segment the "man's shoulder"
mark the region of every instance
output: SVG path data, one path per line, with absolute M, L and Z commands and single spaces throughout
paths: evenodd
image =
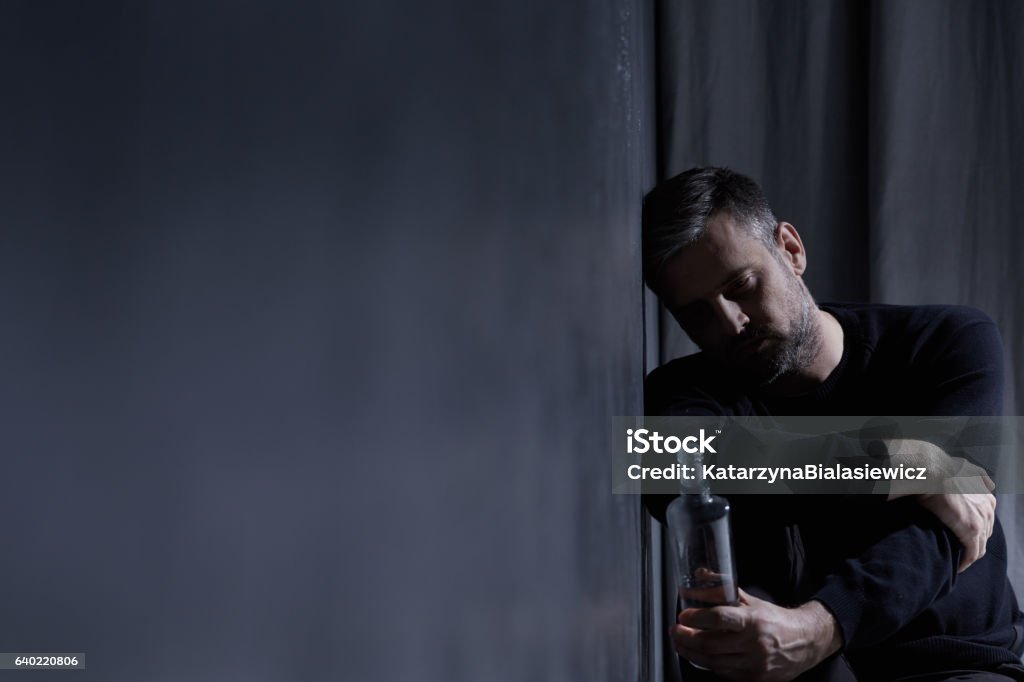
M 821 308 L 834 314 L 846 328 L 850 322 L 856 325 L 868 346 L 895 337 L 903 340 L 926 337 L 944 337 L 952 335 L 962 329 L 979 325 L 995 326 L 993 320 L 984 312 L 976 308 L 959 305 L 903 305 L 864 303 L 822 303 Z
M 908 305 L 855 302 L 830 302 L 820 304 L 822 308 L 842 312 L 864 318 L 877 318 L 889 321 L 907 320 L 918 321 L 941 319 L 972 321 L 991 321 L 990 317 L 979 309 L 967 306 L 948 304 L 932 304 Z

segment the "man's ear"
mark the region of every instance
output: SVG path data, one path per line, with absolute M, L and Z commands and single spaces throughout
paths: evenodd
M 794 226 L 787 222 L 779 222 L 776 227 L 775 238 L 776 246 L 779 250 L 778 254 L 797 276 L 801 276 L 805 271 L 807 267 L 806 253 L 800 237 Z

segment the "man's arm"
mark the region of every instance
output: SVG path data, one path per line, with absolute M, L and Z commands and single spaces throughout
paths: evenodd
M 891 501 L 905 497 L 912 497 L 954 533 L 964 549 L 957 572 L 962 572 L 985 554 L 987 542 L 994 530 L 996 501 L 993 491 L 996 485 L 986 470 L 960 457 L 952 457 L 934 443 L 912 439 L 896 439 L 885 442 L 892 463 L 914 468 L 924 467 L 939 480 L 942 491 L 919 493 L 915 483 L 890 482 L 887 500 Z
M 954 588 L 959 575 L 956 568 L 963 549 L 948 530 L 923 508 L 910 500 L 900 500 L 886 506 L 836 524 L 832 532 L 843 535 L 847 544 L 820 586 L 815 587 L 809 598 L 821 602 L 835 618 L 842 633 L 843 649 L 858 648 L 885 641 L 911 623 L 924 611 Z
M 994 505 L 980 504 L 973 511 L 967 507 L 992 497 L 987 493 L 972 497 L 961 494 L 914 496 L 914 503 L 905 498 L 890 503 L 886 508 L 901 513 L 877 516 L 864 522 L 885 524 L 886 532 L 867 547 L 856 549 L 838 564 L 812 598 L 828 607 L 843 631 L 844 648 L 855 648 L 882 641 L 892 636 L 954 587 L 964 556 L 971 554 L 952 536 L 949 519 L 942 519 L 942 509 L 962 505 L 968 516 L 980 514 L 994 521 Z M 1003 382 L 1002 347 L 996 325 L 982 312 L 958 307 L 934 323 L 937 327 L 930 338 L 936 341 L 919 348 L 914 367 L 924 395 L 928 396 L 928 416 L 996 416 L 1001 414 Z M 985 530 L 985 539 L 991 531 L 990 523 Z M 973 548 L 979 558 L 984 551 Z M 946 527 L 935 521 L 944 520 Z
M 1004 369 L 1002 344 L 997 326 L 985 313 L 971 308 L 956 307 L 935 323 L 936 329 L 930 338 L 941 340 L 918 349 L 916 372 L 928 398 L 922 414 L 938 417 L 973 416 L 999 416 L 1003 414 Z M 954 492 L 947 494 L 914 495 L 917 501 L 954 532 L 964 548 L 959 567 L 960 572 L 982 557 L 996 522 L 994 484 L 987 474 L 994 474 L 998 462 L 981 462 L 988 472 L 959 459 L 950 479 L 954 484 Z M 953 465 L 947 453 L 927 442 L 896 441 L 887 443 L 888 450 L 899 460 L 911 464 L 913 459 L 921 459 L 932 470 Z M 969 466 L 971 471 L 962 470 L 960 465 Z M 900 497 L 898 492 L 889 499 Z

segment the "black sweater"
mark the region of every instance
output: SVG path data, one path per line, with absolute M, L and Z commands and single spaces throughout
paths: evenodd
M 988 667 L 1020 660 L 1011 650 L 1017 646 L 1015 626 L 1022 618 L 1006 573 L 1006 541 L 998 521 L 984 557 L 958 576 L 957 571 L 962 548 L 951 533 L 911 498 L 888 503 L 876 496 L 735 495 L 730 498 L 739 585 L 768 593 L 778 604 L 795 605 L 817 599 L 835 616 L 843 635 L 845 656 L 862 679 L 882 680 L 892 676 L 957 668 Z M 744 389 L 729 377 L 729 370 L 700 353 L 670 362 L 651 373 L 646 384 L 647 415 L 869 415 L 996 416 L 1002 412 L 1002 351 L 997 328 L 986 315 L 970 308 L 943 306 L 906 307 L 865 304 L 822 304 L 822 308 L 835 316 L 844 330 L 844 351 L 839 365 L 816 391 L 791 400 Z M 652 514 L 661 520 L 669 497 L 647 496 L 644 500 Z

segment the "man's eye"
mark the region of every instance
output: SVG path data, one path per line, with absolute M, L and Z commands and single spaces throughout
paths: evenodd
M 755 281 L 753 275 L 746 275 L 736 282 L 732 287 L 732 291 L 739 294 L 746 293 L 754 289 Z

